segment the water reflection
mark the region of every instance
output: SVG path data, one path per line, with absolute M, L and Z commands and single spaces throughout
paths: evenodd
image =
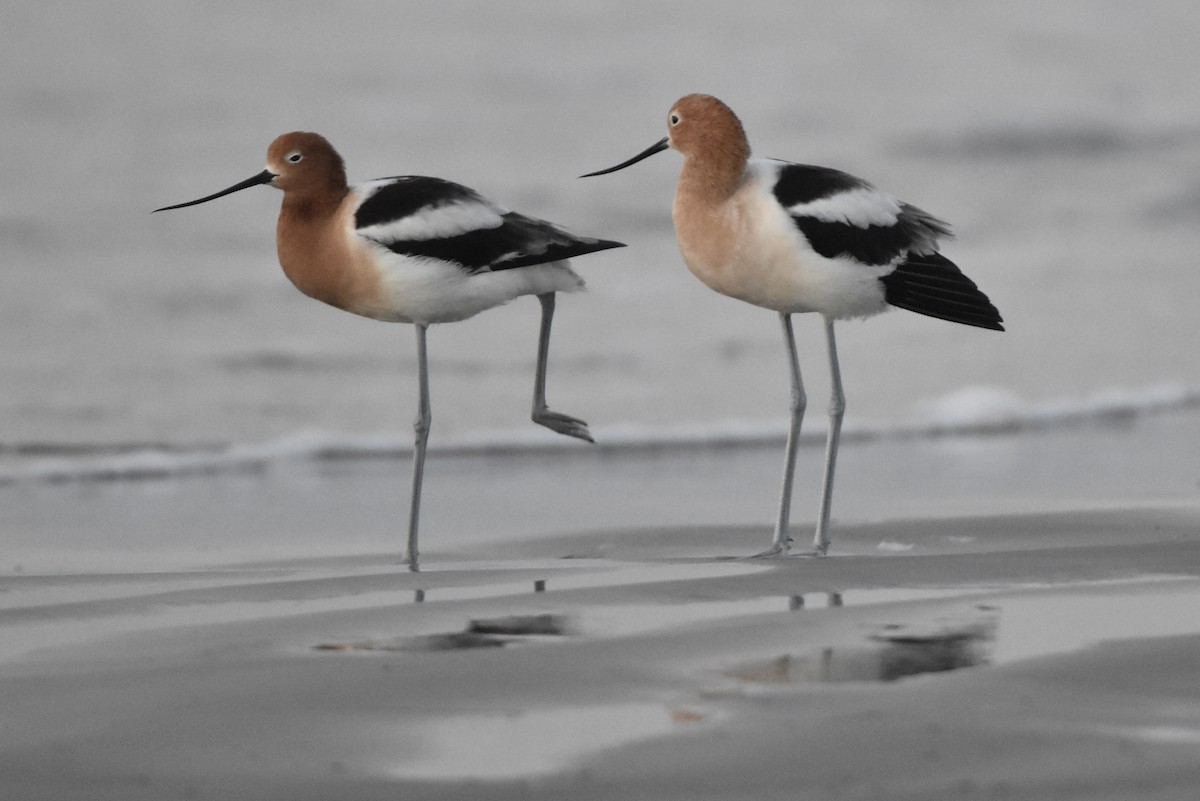
M 806 594 L 799 594 L 788 596 L 788 611 L 797 611 L 809 608 L 813 608 L 814 599 L 818 599 L 823 598 L 825 607 L 831 608 L 842 607 L 844 604 L 844 599 L 842 593 L 838 592 L 819 593 L 814 593 Z
M 977 621 L 926 633 L 908 631 L 868 635 L 866 644 L 809 649 L 797 654 L 785 654 L 771 659 L 750 661 L 722 671 L 728 677 L 755 684 L 784 684 L 810 682 L 892 681 L 916 675 L 949 671 L 988 663 L 995 632 L 994 619 L 983 618 Z
M 440 651 L 498 647 L 548 641 L 570 636 L 610 637 L 627 636 L 654 631 L 671 631 L 728 619 L 788 611 L 798 612 L 937 597 L 949 591 L 943 590 L 858 590 L 848 593 L 829 591 L 728 600 L 705 600 L 678 602 L 596 604 L 574 611 L 542 611 L 483 618 L 468 618 L 462 628 L 441 632 L 385 638 L 371 641 L 319 644 L 315 648 L 328 651 Z M 492 594 L 503 588 L 501 595 L 538 595 L 540 605 L 555 597 L 549 578 L 508 585 L 489 585 Z M 439 600 L 458 600 L 464 597 L 495 597 L 490 593 L 479 596 L 480 586 L 414 590 L 414 603 L 423 604 Z M 878 636 L 894 644 L 891 664 L 920 662 L 922 657 L 906 653 L 898 632 L 890 631 Z M 578 576 L 557 579 L 554 583 L 572 589 L 579 584 Z M 928 652 L 928 648 L 909 645 L 907 651 Z M 953 660 L 944 654 L 937 658 L 944 662 Z M 899 668 L 888 668 L 894 674 Z
M 442 651 L 501 647 L 512 644 L 546 638 L 560 637 L 576 633 L 570 618 L 566 614 L 534 614 L 470 619 L 462 630 L 346 643 L 324 643 L 313 647 L 318 651 Z

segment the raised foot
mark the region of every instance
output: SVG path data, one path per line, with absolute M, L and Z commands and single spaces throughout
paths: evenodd
M 533 422 L 546 427 L 558 433 L 594 443 L 586 422 L 576 418 L 544 408 L 540 410 L 535 410 L 532 416 Z

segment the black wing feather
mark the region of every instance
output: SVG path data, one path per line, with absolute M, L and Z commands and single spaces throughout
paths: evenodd
M 864 180 L 850 174 L 832 168 L 772 160 L 781 165 L 773 191 L 775 196 L 785 208 L 798 204 L 811 202 L 855 189 L 869 189 L 873 187 Z
M 880 278 L 885 288 L 885 300 L 891 305 L 940 319 L 993 330 L 1004 330 L 1002 316 L 984 293 L 948 259 L 938 253 L 913 255 L 897 266 L 893 272 Z
M 464 202 L 487 203 L 485 199 L 470 188 L 444 179 L 422 176 L 396 176 L 376 180 L 386 180 L 390 182 L 373 193 L 356 209 L 355 218 L 356 229 L 386 223 L 410 216 L 424 209 Z
M 816 252 L 827 258 L 849 257 L 865 265 L 879 266 L 890 263 L 908 249 L 912 240 L 910 233 L 899 226 L 887 226 L 871 225 L 865 228 L 841 222 L 827 221 L 801 215 L 793 215 L 794 222 Z
M 458 264 L 469 272 L 496 271 L 561 260 L 597 251 L 624 246 L 621 242 L 572 235 L 551 223 L 514 212 L 502 213 L 502 225 L 492 228 L 480 228 L 445 237 L 385 241 L 374 240 L 383 247 L 402 255 L 437 259 Z M 356 229 L 391 222 L 423 211 L 457 203 L 472 202 L 487 205 L 488 201 L 472 189 L 443 179 L 420 176 L 401 176 L 388 179 L 392 182 L 380 188 L 360 205 L 355 214 Z
M 381 244 L 393 252 L 408 256 L 434 258 L 458 264 L 470 272 L 497 271 L 556 261 L 602 250 L 625 246 L 622 242 L 574 236 L 545 221 L 529 218 L 514 211 L 503 215 L 504 222 L 500 227 L 475 230 L 444 238 L 390 241 Z

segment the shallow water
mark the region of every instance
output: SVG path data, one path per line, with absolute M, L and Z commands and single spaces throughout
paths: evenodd
M 380 754 L 387 775 L 443 781 L 471 778 L 495 780 L 563 772 L 584 757 L 644 739 L 704 730 L 722 717 L 722 706 L 713 700 L 761 690 L 778 693 L 789 686 L 891 681 L 1076 651 L 1106 641 L 1197 634 L 1200 620 L 1183 612 L 1197 607 L 1196 580 L 1153 576 L 1132 581 L 1066 584 L 1032 595 L 1022 591 L 1021 595 L 968 606 L 949 614 L 943 608 L 929 621 L 869 628 L 861 643 L 821 648 L 816 641 L 793 653 L 731 665 L 719 671 L 732 687 L 668 701 L 514 709 L 507 713 L 468 714 L 405 722 L 399 743 L 409 744 L 413 730 L 420 733 L 420 747 L 399 749 L 391 759 Z M 599 637 L 684 626 L 789 609 L 800 614 L 811 605 L 829 608 L 1004 594 L 1004 588 L 864 590 L 808 597 L 644 606 L 611 606 L 598 610 L 610 629 L 596 626 L 597 615 L 585 616 L 574 635 Z M 1197 743 L 1197 730 L 1182 725 L 1162 727 L 1101 726 L 1100 734 L 1153 743 Z M 522 641 L 520 637 L 486 640 L 491 647 Z M 522 640 L 550 646 L 558 638 L 541 636 Z
M 1184 3 L 1009 3 L 1002 7 L 883 3 L 758 3 L 753 14 L 725 3 L 509 3 L 499 15 L 492 4 L 208 3 L 202 9 L 137 0 L 105 5 L 71 0 L 4 10 L 0 30 L 0 103 L 4 108 L 0 198 L 0 377 L 0 461 L 72 471 L 75 460 L 155 443 L 204 461 L 206 444 L 286 448 L 310 435 L 334 446 L 404 447 L 415 408 L 413 333 L 323 308 L 288 287 L 274 260 L 272 224 L 279 197 L 266 188 L 195 209 L 150 217 L 149 209 L 216 190 L 260 169 L 267 142 L 283 129 L 308 128 L 326 133 L 346 156 L 353 180 L 399 173 L 429 173 L 466 182 L 503 203 L 631 246 L 576 261 L 591 293 L 562 299 L 551 358 L 550 401 L 620 441 L 683 432 L 740 436 L 778 430 L 787 397 L 777 323 L 770 314 L 715 296 L 685 272 L 673 243 L 668 207 L 679 158 L 667 153 L 633 171 L 581 183 L 573 177 L 635 152 L 660 136 L 664 111 L 679 94 L 702 89 L 723 97 L 741 114 L 759 154 L 848 168 L 956 224 L 960 237 L 945 250 L 991 295 L 1009 322 L 1009 333 L 978 332 L 904 314 L 839 327 L 850 426 L 884 427 L 1013 416 L 1020 422 L 1050 410 L 1086 410 L 1120 390 L 1142 409 L 1163 393 L 1187 400 L 1199 390 L 1193 305 L 1199 290 L 1200 176 L 1200 55 L 1190 40 L 1200 9 Z M 537 305 L 527 299 L 431 334 L 435 444 L 463 441 L 555 441 L 527 423 Z M 818 321 L 804 318 L 797 327 L 815 410 L 826 385 Z
M 1200 634 L 1200 588 L 1195 580 L 1163 580 L 1098 586 L 1090 589 L 1065 587 L 1063 591 L 1006 600 L 998 605 L 998 627 L 992 660 L 1002 663 L 1072 651 L 1110 641 Z
M 929 598 L 964 599 L 959 608 L 922 621 L 873 626 L 859 644 L 825 647 L 813 642 L 798 652 L 737 665 L 724 671 L 727 677 L 754 684 L 832 683 L 852 681 L 890 681 L 911 676 L 989 665 L 1005 665 L 1040 657 L 1067 654 L 1109 642 L 1200 635 L 1200 618 L 1190 613 L 1200 607 L 1200 585 L 1192 578 L 1163 576 L 1113 582 L 1065 583 L 1005 598 L 1005 589 L 976 586 L 962 589 L 906 590 L 894 594 L 894 602 Z M 992 595 L 970 604 L 971 596 Z

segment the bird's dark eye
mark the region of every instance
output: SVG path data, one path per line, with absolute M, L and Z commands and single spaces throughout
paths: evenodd
M 675 125 L 679 124 L 680 120 L 679 115 L 675 114 L 670 114 L 670 124 Z
M 286 156 L 286 160 L 291 163 L 297 163 L 303 160 L 303 154 L 299 152 L 292 152 Z

